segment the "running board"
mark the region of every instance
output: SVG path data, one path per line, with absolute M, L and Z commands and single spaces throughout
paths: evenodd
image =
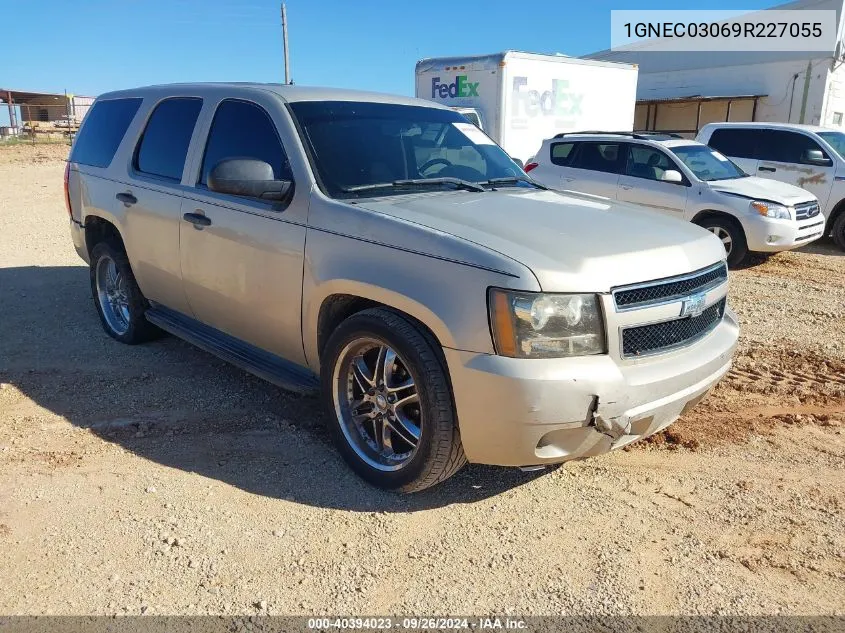
M 227 362 L 282 388 L 299 393 L 310 394 L 319 389 L 319 380 L 311 371 L 288 361 L 170 309 L 158 305 L 147 310 L 145 315 L 148 321 L 162 329 L 218 357 Z

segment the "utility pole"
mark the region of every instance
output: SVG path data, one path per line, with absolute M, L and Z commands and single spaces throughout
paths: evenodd
M 281 16 L 283 35 L 284 61 L 285 84 L 290 84 L 289 62 L 288 45 L 287 26 L 286 7 L 284 1 L 281 5 Z

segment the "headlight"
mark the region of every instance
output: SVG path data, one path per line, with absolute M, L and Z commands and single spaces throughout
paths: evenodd
M 489 295 L 490 322 L 496 350 L 499 355 L 520 358 L 550 358 L 601 354 L 605 352 L 604 326 L 599 305 L 598 296 L 593 294 L 548 294 L 491 289 Z
M 751 210 L 763 216 L 776 219 L 792 219 L 792 209 L 789 207 L 771 202 L 753 200 L 750 204 Z

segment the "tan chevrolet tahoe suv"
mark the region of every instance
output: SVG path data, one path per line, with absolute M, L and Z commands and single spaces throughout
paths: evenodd
M 93 300 L 106 333 L 125 344 L 137 344 L 167 331 L 278 385 L 301 391 L 320 391 L 341 453 L 355 471 L 375 485 L 410 492 L 441 482 L 468 462 L 535 468 L 606 452 L 661 430 L 701 399 L 728 370 L 738 334 L 736 318 L 726 305 L 728 275 L 721 241 L 704 229 L 624 203 L 588 195 L 552 192 L 533 182 L 497 145 L 458 113 L 426 101 L 367 93 L 274 85 L 186 84 L 114 92 L 99 97 L 83 123 L 67 165 L 66 190 L 72 237 L 78 254 L 89 264 Z

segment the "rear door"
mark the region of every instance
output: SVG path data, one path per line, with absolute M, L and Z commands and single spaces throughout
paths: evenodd
M 136 280 L 147 298 L 183 313 L 191 313 L 182 286 L 179 240 L 182 197 L 190 188 L 182 184 L 188 150 L 203 103 L 200 97 L 169 97 L 157 102 L 152 108 L 131 156 L 127 183 L 119 192 L 127 209 L 124 240 Z
M 675 161 L 663 150 L 651 146 L 629 143 L 626 146 L 626 161 L 625 170 L 619 179 L 617 199 L 644 206 L 680 219 L 684 218 L 690 183 L 686 178 L 680 183 L 662 181 L 662 175 L 669 170 L 674 170 L 684 174 Z
M 765 129 L 760 131 L 757 151 L 760 158 L 756 175 L 795 185 L 809 191 L 819 199 L 823 205 L 827 202 L 834 178 L 835 166 L 827 151 L 809 135 L 797 131 Z M 810 163 L 806 157 L 806 153 L 813 150 L 821 151 L 828 164 L 820 165 Z
M 758 161 L 756 147 L 760 139 L 760 134 L 765 130 L 746 128 L 728 127 L 726 128 L 718 128 L 713 131 L 707 144 L 729 158 L 749 175 L 766 175 L 757 173 L 758 169 Z
M 626 155 L 624 143 L 615 141 L 580 141 L 574 149 L 572 158 L 568 159 L 568 166 L 563 169 L 561 188 L 573 190 L 616 199 L 618 182 L 625 163 Z
M 269 92 L 242 99 L 226 98 L 217 103 L 194 173 L 195 187 L 183 202 L 180 229 L 180 254 L 185 293 L 195 318 L 223 332 L 296 363 L 305 364 L 301 333 L 301 304 L 305 223 L 310 192 L 308 186 L 294 187 L 293 198 L 285 204 L 214 192 L 207 188 L 208 174 L 222 160 L 234 158 L 252 158 L 270 163 L 276 179 L 295 180 L 281 139 L 295 135 L 291 121 L 282 117 L 278 103 Z M 192 221 L 199 215 L 208 219 L 205 226 Z

